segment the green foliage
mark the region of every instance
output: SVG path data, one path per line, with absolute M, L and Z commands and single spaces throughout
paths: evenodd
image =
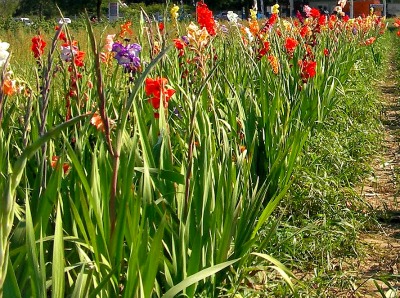
M 361 121 L 368 118 L 365 110 L 356 110 L 350 97 L 344 100 L 340 98 L 353 81 L 353 75 L 361 71 L 360 64 L 368 48 L 358 46 L 368 36 L 332 30 L 320 33 L 312 56 L 318 63 L 315 76 L 307 77 L 298 62 L 305 58 L 310 40 L 297 37 L 300 44 L 292 53 L 285 49 L 284 40 L 294 34 L 281 23 L 276 24 L 280 29 L 269 32 L 270 47 L 268 54 L 277 58 L 279 65 L 276 73 L 266 57 L 258 57 L 263 41 L 242 36 L 238 26 L 229 25 L 228 33 L 218 32 L 217 38 L 187 31 L 186 25 L 166 21 L 164 30 L 160 30 L 159 24 L 141 15 L 128 39 L 141 44 L 141 68 L 133 72 L 126 71 L 112 59 L 103 64 L 104 35 L 116 34 L 115 38 L 125 42 L 118 34 L 119 26 L 102 28 L 102 24 L 68 25 L 64 29 L 68 38 L 79 40 L 77 47 L 87 55 L 83 66 L 59 58 L 58 31 L 49 30 L 42 35 L 48 42 L 46 54 L 34 60 L 29 52 L 31 37 L 16 29 L 11 34 L 25 41 L 25 50 L 10 63 L 26 69 L 15 77 L 27 92 L 13 95 L 1 94 L 7 112 L 1 120 L 1 191 L 5 208 L 1 209 L 1 280 L 5 280 L 4 289 L 18 296 L 64 296 L 115 297 L 172 297 L 176 295 L 217 297 L 234 286 L 241 291 L 245 285 L 243 281 L 256 271 L 280 278 L 276 292 L 295 294 L 294 277 L 276 254 L 300 256 L 299 261 L 308 260 L 306 246 L 297 254 L 295 243 L 275 250 L 274 254 L 265 251 L 277 244 L 295 239 L 319 249 L 321 258 L 329 259 L 331 246 L 343 244 L 337 235 L 348 233 L 349 222 L 322 216 L 308 228 L 288 229 L 281 232 L 282 226 L 290 226 L 302 221 L 301 217 L 280 222 L 274 219 L 274 211 L 289 192 L 286 216 L 296 212 L 289 207 L 301 207 L 294 178 L 303 175 L 297 168 L 301 158 L 310 161 L 308 176 L 321 175 L 315 168 L 322 160 L 327 163 L 325 171 L 335 173 L 337 160 L 365 157 L 365 152 L 353 148 L 361 136 L 341 142 L 344 153 L 334 157 L 326 153 L 324 131 L 332 130 L 329 139 L 350 128 L 346 124 L 351 117 L 360 116 L 360 126 L 354 126 L 354 131 L 362 130 Z M 169 79 L 157 92 L 165 92 L 165 88 L 177 91 L 166 105 L 162 99 L 156 108 L 146 79 L 159 77 Z M 185 34 L 191 38 L 182 55 L 173 46 L 171 39 Z M 335 234 L 325 234 L 324 246 L 318 246 L 314 236 L 333 227 L 339 227 Z M 326 210 L 331 208 L 337 198 L 323 197 Z M 324 55 L 324 47 L 333 51 L 330 57 Z M 319 217 L 319 210 L 312 210 L 309 215 Z M 325 182 L 315 179 L 317 187 Z M 309 139 L 315 135 L 315 146 Z M 309 150 L 302 154 L 305 145 Z

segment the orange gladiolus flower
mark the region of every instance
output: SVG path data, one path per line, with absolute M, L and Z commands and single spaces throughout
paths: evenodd
M 119 36 L 123 39 L 126 34 L 131 35 L 133 34 L 133 32 L 130 28 L 132 24 L 130 21 L 128 21 L 126 22 L 120 26 L 121 30 Z
M 366 44 L 367 46 L 373 44 L 375 42 L 376 38 L 374 37 L 370 37 L 372 38 L 368 38 L 365 42 L 365 46 Z
M 271 55 L 269 56 L 268 57 L 268 61 L 272 68 L 274 73 L 277 74 L 278 74 L 279 68 L 279 62 L 277 57 L 272 55 Z
M 95 126 L 97 130 L 104 132 L 105 130 L 103 121 L 99 113 L 95 112 L 92 117 L 90 123 Z
M 257 20 L 252 20 L 249 22 L 249 26 L 250 32 L 251 32 L 253 36 L 257 36 L 257 35 L 259 31 L 259 26 Z
M 15 93 L 15 85 L 12 80 L 5 80 L 3 83 L 2 90 L 4 94 L 10 96 Z

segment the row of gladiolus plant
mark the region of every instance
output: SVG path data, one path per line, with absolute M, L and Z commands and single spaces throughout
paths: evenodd
M 136 25 L 126 21 L 116 32 L 106 28 L 100 35 L 87 23 L 87 40 L 75 40 L 67 26 L 59 26 L 50 34 L 31 36 L 31 56 L 24 61 L 33 71 L 20 73 L 11 53 L 16 46 L 3 41 L 0 45 L 0 131 L 1 203 L 0 290 L 4 297 L 43 297 L 51 293 L 53 297 L 169 297 L 202 295 L 208 297 L 218 296 L 222 288 L 232 288 L 240 282 L 240 269 L 266 258 L 289 277 L 295 278 L 282 264 L 268 256 L 258 238 L 273 211 L 290 186 L 292 173 L 304 144 L 318 124 L 322 122 L 340 97 L 342 85 L 349 77 L 355 64 L 371 51 L 386 27 L 385 20 L 372 14 L 364 18 L 350 19 L 346 16 L 321 14 L 319 10 L 306 7 L 305 13 L 293 19 L 280 18 L 278 5 L 273 6 L 273 14 L 264 22 L 258 21 L 253 11 L 249 20 L 242 21 L 231 11 L 227 22 L 217 22 L 205 3 L 199 2 L 196 9 L 197 21 L 188 24 L 178 23 L 179 6 L 173 5 L 169 22 L 157 23 L 144 13 Z

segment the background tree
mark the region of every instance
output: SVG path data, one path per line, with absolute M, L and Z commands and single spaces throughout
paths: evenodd
M 18 7 L 19 3 L 19 1 L 17 0 L 0 0 L 0 17 L 4 18 L 11 17 L 15 12 Z

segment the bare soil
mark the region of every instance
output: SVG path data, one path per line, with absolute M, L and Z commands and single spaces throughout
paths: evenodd
M 364 248 L 365 255 L 357 265 L 357 282 L 354 291 L 345 296 L 350 297 L 383 297 L 382 292 L 388 297 L 400 297 L 400 200 L 399 196 L 400 184 L 400 98 L 399 73 L 393 63 L 390 70 L 390 76 L 380 83 L 383 100 L 382 122 L 384 126 L 384 141 L 381 154 L 373 163 L 373 174 L 365 182 L 362 188 L 361 193 L 377 214 L 378 220 L 376 229 L 359 234 L 360 243 Z

